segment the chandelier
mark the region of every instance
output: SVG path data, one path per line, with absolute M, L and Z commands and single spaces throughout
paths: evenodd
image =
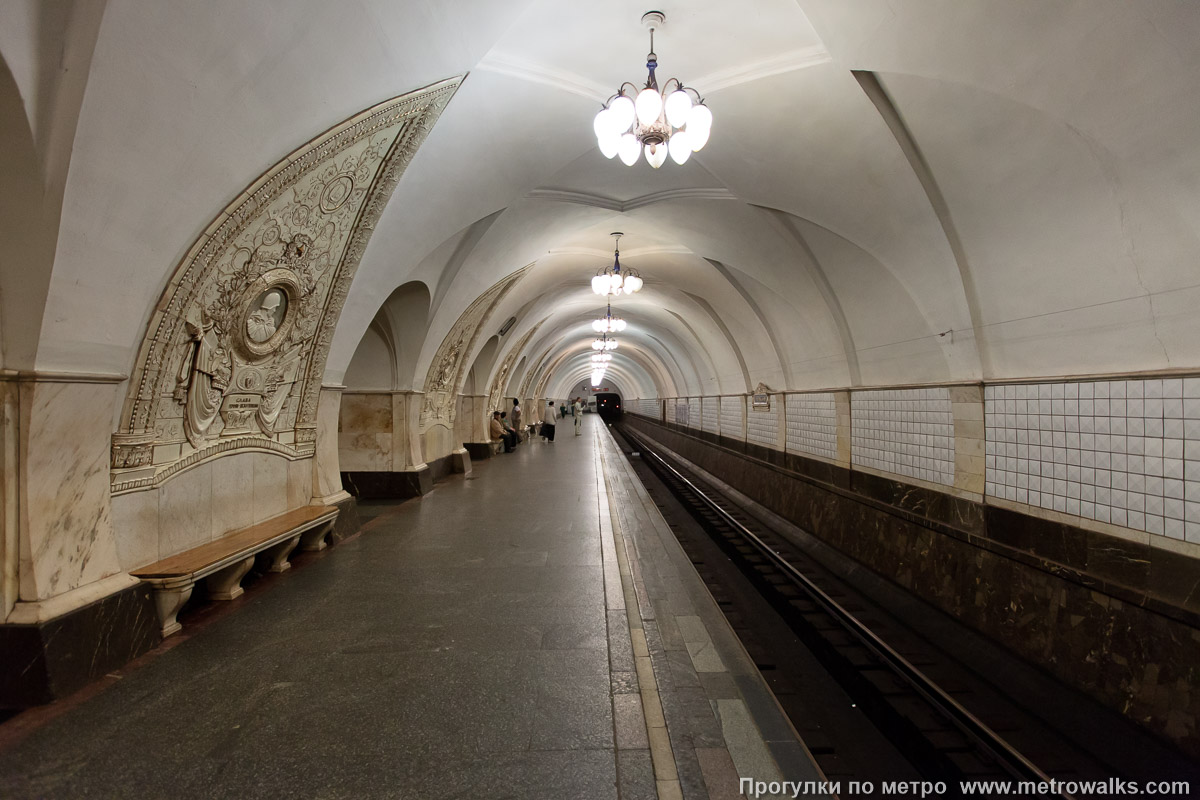
M 622 293 L 631 294 L 638 291 L 642 288 L 644 281 L 636 271 L 629 268 L 623 270 L 619 262 L 619 240 L 623 233 L 614 231 L 611 235 L 616 239 L 613 266 L 604 268 L 592 278 L 591 283 L 593 292 L 599 295 L 618 295 Z
M 606 363 L 611 361 L 613 357 L 611 353 L 605 352 L 597 352 L 592 355 L 591 358 L 592 363 L 597 365 Z M 598 369 L 603 367 L 594 367 Z
M 618 347 L 618 343 L 615 338 L 609 339 L 606 334 L 601 338 L 595 339 L 592 344 L 592 349 L 598 351 L 607 351 L 616 349 Z
M 594 129 L 601 152 L 610 159 L 617 155 L 628 166 L 632 166 L 643 152 L 647 162 L 656 170 L 664 163 L 668 154 L 679 165 L 685 164 L 692 152 L 698 151 L 706 144 L 711 130 L 712 114 L 696 90 L 685 86 L 676 78 L 669 78 L 660 92 L 656 77 L 657 60 L 653 42 L 655 29 L 664 25 L 665 15 L 659 11 L 651 11 L 642 16 L 642 24 L 650 29 L 650 51 L 647 56 L 648 77 L 642 90 L 630 82 L 623 83 L 594 119 Z
M 623 331 L 626 327 L 626 322 L 620 318 L 616 318 L 612 317 L 611 304 L 609 302 L 606 315 L 592 322 L 593 330 L 598 333 L 618 332 Z

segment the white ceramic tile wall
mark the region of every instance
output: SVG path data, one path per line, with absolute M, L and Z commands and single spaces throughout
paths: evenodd
M 661 402 L 657 399 L 639 399 L 629 402 L 630 410 L 635 413 L 652 418 L 657 419 L 661 416 Z
M 1092 382 L 1005 385 L 985 387 L 986 461 L 986 489 L 988 495 L 1178 539 L 1200 542 L 1200 377 Z
M 720 400 L 720 417 L 721 435 L 733 439 L 743 439 L 742 430 L 742 418 L 746 396 L 722 396 Z
M 954 453 L 953 418 L 948 387 L 922 389 L 892 390 L 853 392 L 851 397 L 852 433 L 851 439 L 853 464 L 951 486 L 954 482 Z
M 671 423 L 676 422 L 676 408 L 677 400 L 672 398 L 665 401 L 665 421 Z
M 832 460 L 837 458 L 836 412 L 834 393 L 804 393 L 786 395 L 786 452 L 813 455 Z
M 716 434 L 719 429 L 719 398 L 713 397 L 707 397 L 703 399 L 702 416 L 702 426 L 704 431 Z
M 778 405 L 780 401 L 780 397 L 774 394 L 771 398 L 771 408 L 767 411 L 755 410 L 750 406 L 751 398 L 747 398 L 747 440 L 755 444 L 775 449 L 777 441 L 779 410 Z
M 689 411 L 689 419 L 688 423 L 690 427 L 697 429 L 701 427 L 702 420 L 701 405 L 701 397 L 693 397 L 688 399 Z

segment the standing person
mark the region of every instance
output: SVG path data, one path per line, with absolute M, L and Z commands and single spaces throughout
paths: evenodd
M 577 436 L 581 435 L 582 411 L 581 399 L 577 397 L 574 402 L 572 408 L 572 413 L 574 417 L 574 423 L 575 435 Z
M 523 431 L 522 426 L 522 411 L 517 398 L 513 398 L 513 405 L 510 416 L 511 420 L 511 425 L 513 429 L 517 434 L 518 441 L 522 440 Z
M 556 414 L 554 403 L 551 399 L 544 410 L 541 428 L 541 434 L 544 440 L 550 442 L 554 442 Z
M 565 418 L 567 411 L 567 407 L 565 403 L 560 403 L 559 408 L 559 416 Z

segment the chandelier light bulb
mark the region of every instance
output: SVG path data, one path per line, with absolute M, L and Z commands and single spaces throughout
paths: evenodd
M 645 147 L 645 158 L 652 168 L 658 169 L 666 160 L 668 153 L 668 145 L 664 143 L 648 144 Z
M 592 349 L 599 351 L 605 349 L 605 342 L 601 339 L 595 339 L 592 344 Z
M 632 166 L 637 160 L 641 150 L 641 145 L 635 136 L 631 133 L 624 133 L 619 140 L 618 154 L 623 163 L 627 166 Z
M 657 121 L 663 110 L 663 101 L 662 96 L 656 88 L 647 87 L 639 93 L 635 102 L 637 121 L 644 126 L 648 126 Z
M 636 117 L 635 104 L 631 99 L 622 94 L 617 97 L 609 104 L 608 109 L 610 116 L 608 120 L 612 130 L 619 134 L 628 131 L 633 124 Z
M 608 286 L 608 280 L 606 275 L 595 275 L 591 281 L 591 285 L 593 292 L 599 295 L 603 295 L 607 294 Z
M 613 350 L 617 349 L 618 345 L 617 340 L 613 339 L 609 339 L 604 341 L 602 346 L 606 350 Z
M 618 294 L 622 287 L 623 277 L 618 273 L 613 272 L 609 278 L 611 289 L 613 294 Z
M 593 330 L 598 333 L 603 332 L 605 328 L 605 320 L 595 320 L 592 324 Z
M 612 321 L 612 330 L 616 332 L 622 332 L 626 327 L 626 322 L 622 319 L 618 318 Z
M 693 101 L 686 91 L 679 89 L 668 95 L 665 105 L 665 110 L 668 122 L 674 127 L 679 128 L 686 124 L 689 112 L 693 105 Z
M 677 130 L 671 137 L 669 144 L 669 153 L 673 161 L 677 164 L 682 165 L 689 159 L 692 152 L 693 152 L 691 140 L 686 130 Z
M 624 290 L 626 294 L 631 294 L 640 290 L 644 283 L 643 279 L 635 275 L 629 275 L 626 279 L 624 285 Z
M 612 132 L 612 113 L 610 109 L 604 107 L 594 118 L 593 126 L 594 132 L 598 139 L 602 141 L 606 135 Z
M 618 133 L 607 131 L 598 137 L 598 145 L 601 152 L 606 158 L 611 159 L 618 154 L 621 144 L 621 139 Z

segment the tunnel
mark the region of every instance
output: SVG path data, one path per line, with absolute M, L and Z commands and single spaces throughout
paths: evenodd
M 1190 797 L 1200 772 L 1200 111 L 1200 4 L 1171 1 L 697 0 L 682 4 L 355 0 L 7 0 L 0 8 L 0 793 L 7 797 L 223 796 L 621 798 L 932 795 L 1081 797 L 1122 792 Z

